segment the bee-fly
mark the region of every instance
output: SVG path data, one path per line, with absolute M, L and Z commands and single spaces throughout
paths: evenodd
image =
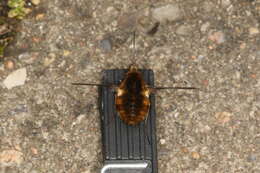
M 146 116 L 147 116 L 150 104 L 149 98 L 150 92 L 147 85 L 146 85 L 141 73 L 140 73 L 135 65 L 131 65 L 125 77 L 119 85 L 115 96 L 115 103 L 117 112 L 118 112 L 121 119 L 125 123 L 129 125 L 135 125 L 145 120 Z
M 124 78 L 117 88 L 116 91 L 115 97 L 115 101 L 116 109 L 119 114 L 120 119 L 125 123 L 129 125 L 136 125 L 145 120 L 147 117 L 149 111 L 150 103 L 150 99 L 149 101 L 150 94 L 155 92 L 156 90 L 161 89 L 196 89 L 193 87 L 151 87 L 146 84 L 141 73 L 134 64 L 132 64 L 129 69 Z
M 146 84 L 141 73 L 138 69 L 134 62 L 129 68 L 125 75 L 123 79 L 118 86 L 98 84 L 82 83 L 71 83 L 74 85 L 86 85 L 97 86 L 110 87 L 115 90 L 115 106 L 117 111 L 120 118 L 125 124 L 130 125 L 136 125 L 143 121 L 147 119 L 148 114 L 150 105 L 150 101 L 149 96 L 157 90 L 166 89 L 197 89 L 194 87 L 152 87 Z M 135 43 L 135 32 L 133 42 Z M 135 44 L 132 45 L 134 45 L 135 48 Z

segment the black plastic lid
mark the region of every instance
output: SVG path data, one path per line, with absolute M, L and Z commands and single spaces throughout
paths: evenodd
M 157 159 L 156 136 L 156 129 L 155 122 L 156 118 L 155 109 L 155 98 L 153 94 L 151 94 L 150 99 L 151 104 L 146 126 L 145 122 L 141 122 L 141 123 L 135 126 L 130 126 L 123 123 L 117 114 L 114 101 L 115 101 L 114 91 L 108 87 L 100 87 L 100 103 L 101 125 L 102 135 L 103 151 L 103 155 L 104 163 L 115 162 L 120 163 L 120 161 L 134 161 L 139 160 L 146 161 L 151 163 L 151 167 L 152 173 L 157 173 Z M 125 74 L 126 70 L 105 70 L 103 78 L 103 84 L 114 85 L 118 85 L 123 78 Z M 154 76 L 152 70 L 139 70 L 142 72 L 144 79 L 149 86 L 154 86 Z

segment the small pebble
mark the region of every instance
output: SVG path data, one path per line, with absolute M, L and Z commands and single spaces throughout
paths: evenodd
M 210 24 L 211 23 L 207 22 L 203 24 L 202 23 L 200 30 L 202 32 L 206 32 L 210 25 Z
M 165 139 L 160 139 L 160 144 L 163 145 L 167 142 L 166 141 Z
M 254 73 L 250 75 L 252 77 L 250 78 L 256 79 L 257 75 L 256 77 L 256 73 L 255 75 Z
M 0 155 L 0 165 L 3 165 L 10 166 L 14 164 L 21 164 L 23 160 L 23 155 L 20 151 L 14 150 L 5 150 L 1 152 Z
M 202 82 L 204 86 L 208 86 L 209 85 L 209 81 L 207 80 L 203 80 Z
M 39 56 L 39 52 L 25 52 L 23 53 L 18 56 L 18 59 L 27 64 L 32 64 L 34 61 L 35 63 L 35 61 Z
M 232 4 L 230 0 L 222 0 L 221 3 L 222 6 L 226 8 Z
M 182 25 L 178 27 L 176 31 L 177 34 L 180 35 L 188 35 L 191 27 L 190 26 Z
M 191 154 L 193 159 L 199 159 L 200 158 L 200 154 L 197 152 L 192 152 Z
M 117 21 L 118 25 L 119 28 L 123 30 L 130 31 L 132 31 L 135 27 L 137 23 L 137 15 L 135 14 L 124 14 L 120 16 Z
M 45 14 L 43 13 L 39 13 L 41 14 L 37 14 L 35 18 L 37 19 L 35 20 L 40 20 L 44 18 L 45 16 Z
M 211 127 L 207 125 L 205 125 L 202 129 L 203 132 L 209 132 L 211 129 Z
M 20 69 L 19 69 L 15 71 L 8 75 L 6 79 L 3 81 L 3 85 L 4 84 L 6 88 L 10 89 L 14 87 L 24 85 L 27 75 L 26 70 L 26 68 L 22 68 Z
M 218 44 L 224 43 L 226 39 L 225 40 L 225 35 L 222 31 L 218 31 L 216 32 L 215 32 L 209 35 L 208 39 L 209 37 L 209 41 L 210 40 Z
M 217 120 L 218 123 L 225 124 L 229 122 L 231 118 L 231 113 L 227 112 L 219 112 L 215 114 L 215 116 Z
M 119 12 L 117 9 L 112 6 L 108 7 L 106 10 L 107 14 L 110 14 L 112 16 L 117 16 Z
M 6 24 L 1 24 L 0 27 L 0 35 L 3 34 L 7 33 L 9 30 L 8 25 Z
M 112 44 L 110 39 L 104 38 L 106 39 L 101 40 L 100 43 L 100 48 L 103 50 L 108 52 L 112 50 Z
M 201 60 L 206 56 L 202 55 L 199 55 L 198 58 L 200 60 Z
M 32 9 L 28 8 L 25 8 L 24 10 L 25 14 L 28 14 L 32 12 Z
M 48 66 L 54 62 L 56 58 L 56 55 L 54 53 L 50 53 L 48 59 L 47 57 L 44 61 L 44 66 Z
M 78 116 L 76 120 L 76 122 L 75 120 L 72 124 L 72 128 L 73 127 L 78 124 L 80 124 L 85 117 L 85 116 L 86 115 L 82 114 Z
M 153 18 L 160 22 L 170 21 L 174 21 L 178 19 L 182 16 L 181 13 L 181 11 L 178 5 L 176 4 L 169 4 L 169 5 L 158 7 L 153 10 L 152 13 Z
M 210 45 L 210 46 L 207 47 L 211 50 L 215 48 L 214 47 Z
M 244 42 L 240 44 L 240 49 L 245 49 L 246 47 L 246 42 L 245 44 Z
M 193 55 L 190 57 L 194 60 L 198 58 L 197 57 Z
M 254 35 L 259 34 L 259 29 L 255 27 L 250 27 L 249 29 L 249 33 L 251 36 Z
M 253 162 L 257 160 L 257 159 L 256 155 L 252 154 L 251 156 L 250 154 L 247 158 L 248 163 L 249 162 Z
M 256 51 L 256 57 L 259 58 L 260 58 L 260 50 Z
M 63 53 L 63 54 L 65 57 L 71 54 L 72 53 L 68 50 L 64 50 Z
M 40 4 L 40 0 L 31 0 L 31 2 L 35 5 L 36 5 Z
M 212 12 L 213 9 L 216 8 L 216 4 L 210 1 L 203 1 L 203 3 L 202 3 L 200 8 L 202 8 L 208 13 Z
M 4 63 L 5 69 L 11 70 L 14 69 L 15 63 L 14 65 L 14 61 L 10 60 L 6 60 Z
M 34 169 L 29 172 L 31 173 L 41 173 L 37 170 Z
M 189 152 L 188 148 L 184 147 L 182 147 L 181 150 L 183 153 L 188 153 Z
M 37 155 L 38 154 L 38 150 L 36 148 L 32 147 L 31 148 L 31 152 L 35 155 Z
M 41 38 L 39 37 L 32 37 L 32 41 L 36 43 L 39 43 L 41 40 Z

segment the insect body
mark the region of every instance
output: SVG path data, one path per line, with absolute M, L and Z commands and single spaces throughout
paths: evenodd
M 136 66 L 132 65 L 131 65 L 128 72 L 127 72 L 125 77 L 116 90 L 115 100 L 115 104 L 117 112 L 118 112 L 119 116 L 123 122 L 129 125 L 134 125 L 138 124 L 146 119 L 149 110 L 150 104 L 149 96 L 150 94 L 150 90 L 144 80 L 141 73 L 137 70 Z
M 143 78 L 141 73 L 133 63 L 130 67 L 128 71 L 122 81 L 118 86 L 98 84 L 84 83 L 71 83 L 74 85 L 81 85 L 100 86 L 114 88 L 115 92 L 116 90 L 115 97 L 115 106 L 118 114 L 121 120 L 128 125 L 136 125 L 143 121 L 147 119 L 148 114 L 150 105 L 150 101 L 149 97 L 152 92 L 156 90 L 165 89 L 198 89 L 193 87 L 151 87 L 146 84 Z M 135 33 L 134 31 L 133 44 L 135 48 Z M 159 23 L 154 27 L 158 29 Z
M 118 114 L 121 120 L 128 125 L 136 125 L 143 121 L 147 119 L 148 114 L 150 105 L 150 101 L 149 97 L 151 93 L 157 90 L 166 89 L 198 89 L 194 87 L 151 87 L 146 84 L 144 80 L 140 71 L 139 72 L 137 68 L 135 65 L 131 65 L 128 71 L 122 81 L 118 86 L 98 84 L 84 83 L 71 83 L 74 85 L 83 85 L 100 86 L 114 88 L 115 92 L 115 106 Z

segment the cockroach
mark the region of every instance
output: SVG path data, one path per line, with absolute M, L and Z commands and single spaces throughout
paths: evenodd
M 134 62 L 129 68 L 124 77 L 118 86 L 98 84 L 84 83 L 71 83 L 74 85 L 84 85 L 97 86 L 110 87 L 115 90 L 115 105 L 118 115 L 123 122 L 128 125 L 134 126 L 147 119 L 148 114 L 150 105 L 150 100 L 149 98 L 152 93 L 155 93 L 156 90 L 167 89 L 198 89 L 194 87 L 152 87 L 146 84 L 141 73 L 138 69 L 136 64 Z M 134 32 L 134 37 L 133 42 L 135 43 L 135 34 Z

